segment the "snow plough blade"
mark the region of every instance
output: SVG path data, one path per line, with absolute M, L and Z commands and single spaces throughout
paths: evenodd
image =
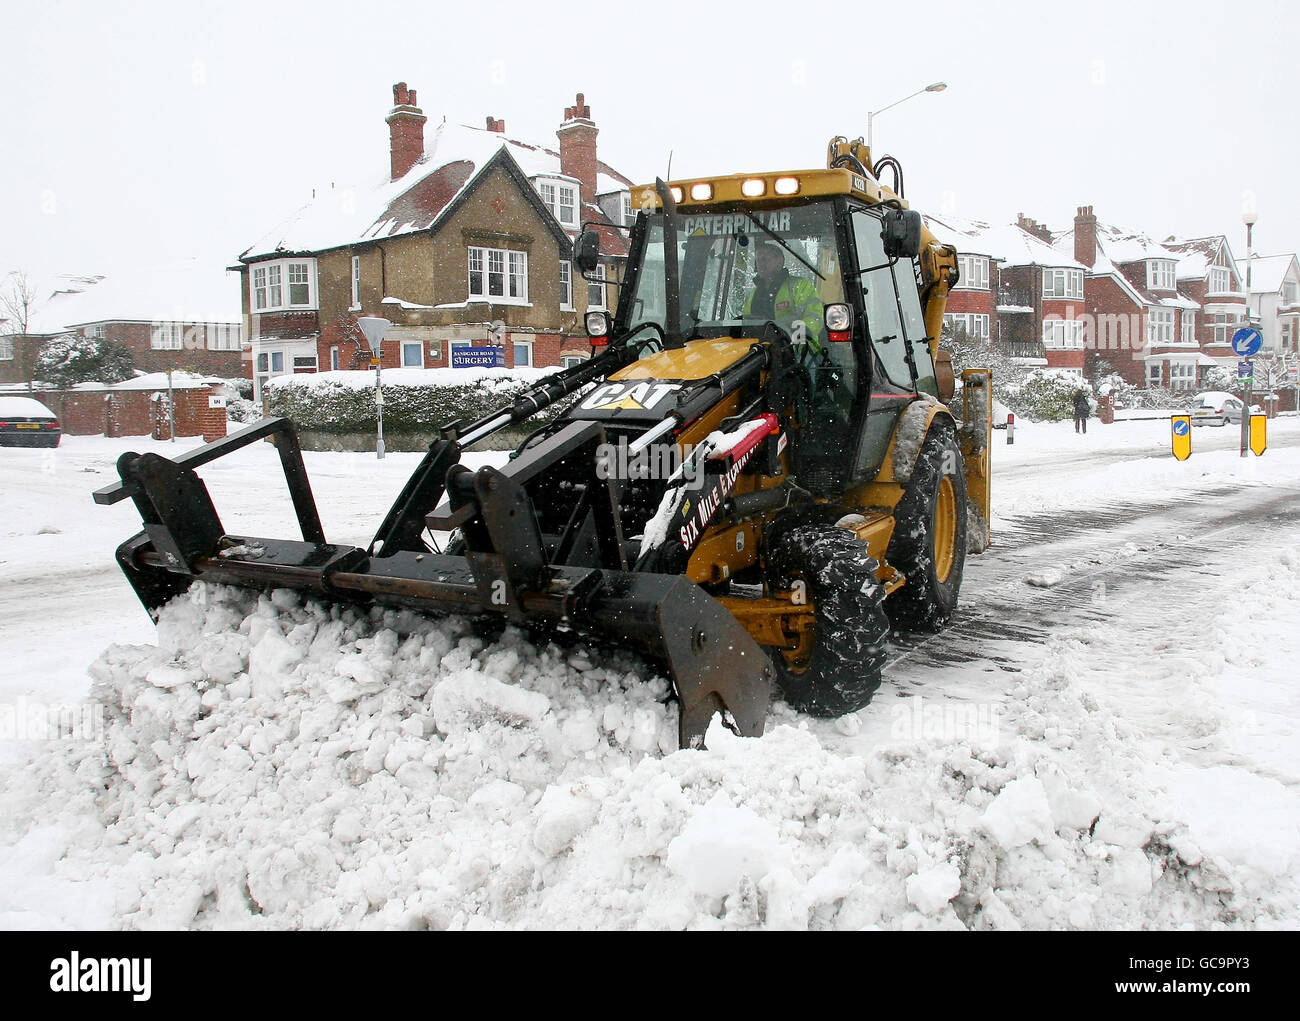
M 524 456 L 501 470 L 485 468 L 473 473 L 458 465 L 459 448 L 453 438 L 436 441 L 394 505 L 369 549 L 326 542 L 295 432 L 286 419 L 268 419 L 173 459 L 151 453 L 122 455 L 117 465 L 121 481 L 94 493 L 97 504 L 134 500 L 145 528 L 117 548 L 117 561 L 146 609 L 155 620 L 164 604 L 198 581 L 267 589 L 288 587 L 324 600 L 400 606 L 433 613 L 498 614 L 520 624 L 546 623 L 637 649 L 665 664 L 679 703 L 679 740 L 682 747 L 699 747 L 715 712 L 741 736 L 762 735 L 774 673 L 767 655 L 724 607 L 684 576 L 629 571 L 607 544 L 611 567 L 579 567 L 550 563 L 521 481 L 544 466 Z M 277 447 L 303 538 L 277 539 L 227 534 L 196 468 L 263 438 Z M 410 549 L 410 535 L 424 528 L 426 519 L 431 528 L 461 527 L 469 545 L 463 556 Z M 559 434 L 547 453 L 552 459 L 604 438 L 598 424 L 577 422 Z M 454 486 L 447 502 L 425 515 L 443 496 L 444 480 Z M 614 511 L 608 506 L 602 520 L 610 525 Z

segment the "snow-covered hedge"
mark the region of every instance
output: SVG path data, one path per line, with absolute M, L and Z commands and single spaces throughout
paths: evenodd
M 391 370 L 383 373 L 384 415 L 385 434 L 431 435 L 443 425 L 454 420 L 472 422 L 508 404 L 529 385 L 547 374 L 547 370 Z M 269 415 L 292 419 L 300 432 L 336 435 L 373 433 L 376 416 L 373 372 L 331 372 L 319 374 L 276 377 L 265 385 Z M 554 419 L 568 402 L 560 402 L 529 420 L 530 428 Z
M 997 395 L 1018 417 L 1041 422 L 1058 421 L 1071 418 L 1073 414 L 1073 400 L 1075 393 L 1082 391 L 1089 397 L 1090 405 L 1094 407 L 1091 388 L 1087 381 L 1061 370 L 1047 369 L 1036 369 L 1028 374 L 1020 384 L 1005 386 Z

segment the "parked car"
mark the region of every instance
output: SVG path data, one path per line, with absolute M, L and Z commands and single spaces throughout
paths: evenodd
M 1230 423 L 1239 425 L 1241 421 L 1243 401 L 1230 393 L 1210 391 L 1199 394 L 1195 397 L 1190 411 L 1193 426 L 1210 425 L 1222 427 Z M 1257 405 L 1251 404 L 1251 414 L 1263 414 L 1263 409 Z
M 61 425 L 56 415 L 39 401 L 28 397 L 10 396 L 0 396 L 0 446 L 58 447 L 61 437 Z

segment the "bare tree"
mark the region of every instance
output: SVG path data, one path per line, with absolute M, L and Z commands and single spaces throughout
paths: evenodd
M 35 358 L 29 356 L 22 341 L 27 337 L 36 296 L 35 287 L 26 271 L 17 269 L 7 274 L 0 289 L 0 336 L 6 335 L 11 337 L 14 348 L 14 357 L 19 360 L 22 375 L 30 392 L 32 386 Z

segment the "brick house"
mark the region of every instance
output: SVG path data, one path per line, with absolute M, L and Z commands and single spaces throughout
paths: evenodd
M 1134 386 L 1156 385 L 1183 388 L 1198 387 L 1205 373 L 1219 363 L 1201 350 L 1195 330 L 1199 303 L 1180 290 L 1176 273 L 1181 255 L 1139 233 L 1099 223 L 1091 206 L 1078 207 L 1073 229 L 1053 237 L 1058 250 L 1072 253 L 1076 262 L 1088 268 L 1084 282 L 1084 347 L 1093 353 L 1088 372 L 1112 369 Z
M 1193 331 L 1203 354 L 1212 358 L 1225 370 L 1235 375 L 1237 356 L 1231 347 L 1231 335 L 1245 322 L 1247 310 L 1244 268 L 1239 267 L 1233 258 L 1226 238 L 1221 235 L 1178 241 L 1170 237 L 1163 246 L 1179 256 L 1177 275 L 1179 289 L 1201 306 Z
M 958 249 L 960 279 L 950 295 L 944 319 L 974 335 L 991 337 L 1019 364 L 1060 369 L 1082 376 L 1084 369 L 1083 324 L 1083 266 L 1051 246 L 1046 229 L 1022 216 L 1017 224 L 993 225 L 986 222 L 946 216 L 925 218 L 935 238 Z
M 585 222 L 603 224 L 601 277 L 617 282 L 627 253 L 626 236 L 614 228 L 630 221 L 630 181 L 597 159 L 597 128 L 582 94 L 564 113 L 556 150 L 507 137 L 505 121 L 487 116 L 484 129 L 440 122 L 426 144 L 424 116 L 414 90 L 399 82 L 386 121 L 391 132 L 388 174 L 372 186 L 326 191 L 239 256 L 244 311 L 250 326 L 255 388 L 272 375 L 360 368 L 369 365 L 369 351 L 356 321 L 361 316 L 379 316 L 394 322 L 382 346 L 384 367 L 556 366 L 589 356 L 590 345 L 581 324 L 584 311 L 613 302 L 606 283 L 582 281 L 571 266 L 571 242 Z
M 28 337 L 0 341 L 0 382 L 22 382 L 30 378 L 41 346 L 51 339 L 75 334 L 121 342 L 129 349 L 136 370 L 148 373 L 172 370 L 232 378 L 245 374 L 236 280 L 223 272 L 189 261 L 107 276 L 63 277 L 44 287 L 28 322 Z

